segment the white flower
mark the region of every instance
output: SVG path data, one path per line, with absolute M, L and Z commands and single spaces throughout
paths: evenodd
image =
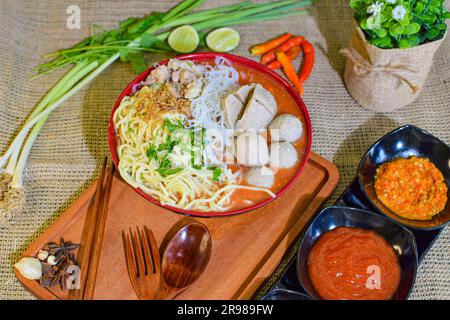
M 386 0 L 387 3 L 391 4 L 395 4 L 396 2 L 396 0 Z
M 375 16 L 379 15 L 382 10 L 383 3 L 381 3 L 378 1 L 377 0 L 374 4 L 370 5 L 367 9 L 367 13 Z
M 406 9 L 401 5 L 399 5 L 395 7 L 392 12 L 392 15 L 395 20 L 402 20 L 404 17 L 406 13 Z

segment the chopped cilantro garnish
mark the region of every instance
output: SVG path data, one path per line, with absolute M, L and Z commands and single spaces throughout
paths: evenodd
M 174 124 L 169 118 L 166 118 L 165 121 L 165 125 L 169 131 L 170 132 L 172 133 L 173 132 L 184 128 L 183 122 L 181 120 L 177 120 Z
M 220 176 L 222 173 L 222 168 L 218 167 L 215 167 L 213 171 L 213 175 L 212 180 L 214 181 L 218 181 Z
M 171 152 L 176 144 L 177 144 L 177 141 L 173 141 L 170 137 L 166 143 L 163 143 L 158 146 L 158 151 L 167 151 Z
M 171 164 L 170 160 L 167 158 L 167 154 L 162 161 L 161 160 L 160 165 L 158 170 L 160 169 L 164 169 L 168 168 Z
M 157 159 L 157 152 L 153 145 L 149 146 L 149 147 L 147 151 L 147 154 L 146 154 L 149 159 Z
M 174 174 L 175 174 L 183 170 L 183 168 L 179 168 L 181 167 L 172 169 L 166 168 L 160 168 L 156 170 L 164 177 Z

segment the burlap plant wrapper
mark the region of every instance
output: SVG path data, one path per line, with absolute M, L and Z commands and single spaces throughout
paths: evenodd
M 432 64 L 434 55 L 444 40 L 445 36 L 441 39 L 414 47 L 406 49 L 381 49 L 369 43 L 361 29 L 356 26 L 352 39 L 350 47 L 341 51 L 347 58 L 344 75 L 345 84 L 352 97 L 362 106 L 376 112 L 389 112 L 408 105 L 418 97 L 425 83 Z

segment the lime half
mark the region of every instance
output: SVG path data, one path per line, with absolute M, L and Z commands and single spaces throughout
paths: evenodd
M 219 52 L 227 52 L 232 50 L 236 48 L 240 41 L 240 37 L 238 33 L 233 29 L 223 27 L 225 28 L 220 28 L 213 31 L 208 34 L 206 38 L 206 43 L 209 48 L 214 51 Z
M 192 26 L 188 25 L 184 25 L 177 28 L 173 30 L 170 34 L 168 39 L 168 43 L 173 50 L 177 52 L 184 53 L 188 53 L 194 51 L 198 47 L 199 43 L 199 36 L 196 30 Z

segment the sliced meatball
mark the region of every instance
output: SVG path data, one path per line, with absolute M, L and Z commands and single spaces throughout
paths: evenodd
M 246 103 L 248 100 L 252 91 L 255 87 L 255 84 L 251 83 L 250 84 L 242 86 L 233 94 L 237 97 L 236 98 L 240 100 L 242 104 L 246 104 Z
M 277 113 L 278 109 L 275 99 L 271 93 L 259 84 L 256 84 L 253 90 L 240 120 L 238 120 L 236 124 L 236 128 L 245 130 L 252 129 L 266 129 L 270 123 Z
M 294 146 L 287 142 L 276 142 L 271 144 L 270 155 L 270 162 L 273 167 L 282 168 L 289 168 L 293 166 L 297 163 L 298 159 L 298 155 L 296 150 Z
M 271 168 L 264 166 L 260 166 L 258 167 L 254 167 L 248 170 L 245 177 L 248 184 L 251 185 L 258 187 L 266 188 L 270 188 L 273 186 L 274 182 L 275 179 L 274 174 Z
M 254 88 L 254 84 L 249 84 L 240 87 L 239 89 L 232 93 L 226 96 L 222 101 L 221 108 L 224 113 L 224 117 L 227 128 L 234 129 L 237 121 L 241 114 L 246 102 L 248 99 L 252 89 Z
M 224 113 L 224 116 L 226 127 L 232 129 L 234 128 L 239 116 L 240 115 L 243 108 L 243 104 L 242 103 L 235 95 L 231 94 L 230 94 L 226 96 L 221 105 L 221 108 Z
M 241 134 L 237 139 L 236 144 L 236 156 L 238 164 L 241 164 L 247 166 L 259 166 L 267 164 L 269 161 L 269 151 L 266 139 L 253 130 L 251 130 Z
M 271 137 L 271 141 L 275 141 L 275 142 L 279 141 L 294 142 L 300 139 L 303 133 L 303 127 L 301 121 L 296 117 L 290 114 L 284 114 L 279 116 L 278 116 L 273 120 L 269 126 L 270 133 Z

